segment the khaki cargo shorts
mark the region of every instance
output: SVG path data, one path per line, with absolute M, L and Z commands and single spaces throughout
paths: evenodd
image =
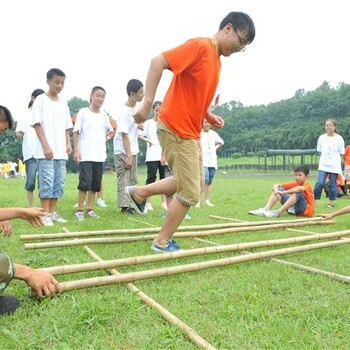
M 201 144 L 199 140 L 181 138 L 176 135 L 166 126 L 160 121 L 158 123 L 158 138 L 166 160 L 172 172 L 177 185 L 177 190 L 174 195 L 177 200 L 184 205 L 189 206 L 193 206 L 197 204 L 200 198 L 200 195 L 204 185 L 204 176 Z

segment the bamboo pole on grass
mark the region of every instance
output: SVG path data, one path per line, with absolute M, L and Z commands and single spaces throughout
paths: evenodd
M 51 240 L 61 238 L 68 238 L 83 237 L 107 235 L 129 234 L 150 233 L 159 232 L 162 227 L 151 227 L 149 228 L 123 229 L 105 230 L 88 231 L 70 232 L 59 233 L 39 234 L 34 234 L 20 235 L 20 240 L 44 240 L 46 239 Z M 216 224 L 199 225 L 179 226 L 177 232 L 187 231 L 194 230 L 202 230 L 235 227 L 260 226 L 265 225 L 283 224 L 303 222 L 304 223 L 316 221 L 325 221 L 321 218 L 304 218 L 306 219 L 284 220 L 273 221 L 271 220 L 262 221 L 244 222 L 235 222 Z
M 41 268 L 41 270 L 47 271 L 54 275 L 73 273 L 84 272 L 114 268 L 124 266 L 128 266 L 176 259 L 196 256 L 210 254 L 224 253 L 249 249 L 265 247 L 269 247 L 286 244 L 295 244 L 310 241 L 328 239 L 338 237 L 342 237 L 350 234 L 350 230 L 345 231 L 335 232 L 310 236 L 311 235 L 280 239 L 259 241 L 226 245 L 218 245 L 214 247 L 210 247 L 190 249 L 176 252 L 153 255 L 148 255 L 110 260 L 105 260 L 101 262 L 85 263 L 56 266 Z
M 308 266 L 295 263 L 280 259 L 274 258 L 269 258 L 269 260 L 275 262 L 286 265 L 299 270 L 315 274 L 319 274 L 344 283 L 350 283 L 350 277 L 348 276 L 335 273 L 324 270 L 313 268 Z M 304 233 L 314 235 L 320 234 L 315 232 L 310 231 L 294 229 L 286 229 L 286 231 Z M 195 238 L 196 240 L 217 246 L 221 244 L 211 241 Z M 350 238 L 340 237 L 338 238 L 347 240 Z M 243 253 L 252 253 L 249 251 L 240 251 Z
M 154 234 L 151 235 L 119 237 L 105 238 L 97 238 L 79 239 L 47 242 L 29 243 L 24 244 L 24 249 L 37 249 L 50 248 L 74 246 L 78 245 L 112 243 L 118 243 L 133 242 L 143 240 L 152 240 L 158 235 Z M 175 238 L 181 238 L 196 237 L 214 235 L 218 235 L 257 231 L 266 230 L 267 228 L 272 229 L 291 227 L 295 227 L 307 225 L 320 224 L 329 224 L 334 222 L 328 221 L 318 221 L 312 222 L 300 222 L 284 224 L 277 224 L 257 226 L 249 226 L 243 227 L 201 231 L 176 232 L 173 236 Z
M 258 260 L 278 256 L 299 253 L 323 248 L 332 247 L 348 244 L 350 241 L 340 240 L 335 241 L 324 242 L 288 248 L 279 249 L 256 253 L 252 253 L 245 255 L 202 262 L 150 270 L 128 273 L 116 276 L 98 277 L 66 282 L 61 283 L 64 291 L 66 291 L 89 288 L 118 283 L 124 283 L 153 278 L 198 271 L 216 267 L 226 266 L 245 262 Z
M 195 344 L 200 348 L 209 350 L 213 350 L 217 349 L 209 343 L 190 327 L 176 316 L 166 309 L 164 307 L 133 284 L 130 282 L 126 283 L 126 287 L 136 295 L 146 304 L 150 306 L 154 309 L 166 320 L 170 323 L 174 325 L 178 328 Z M 85 245 L 84 248 L 90 256 L 98 262 L 102 263 L 105 261 L 97 255 L 92 249 Z M 121 275 L 118 271 L 114 269 L 108 270 L 111 275 Z

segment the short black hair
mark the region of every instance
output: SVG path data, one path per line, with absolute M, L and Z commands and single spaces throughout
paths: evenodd
M 50 80 L 55 76 L 65 77 L 65 73 L 61 70 L 57 68 L 54 68 L 50 69 L 47 73 L 47 80 Z
M 162 104 L 162 102 L 160 101 L 155 101 L 152 106 L 152 109 L 154 109 L 158 106 L 161 106 Z
M 9 129 L 12 129 L 14 121 L 12 115 L 10 111 L 7 107 L 0 105 L 0 121 L 3 122 L 8 122 L 9 126 Z
M 127 95 L 130 96 L 132 92 L 136 93 L 140 90 L 139 89 L 143 87 L 143 83 L 140 80 L 136 79 L 130 79 L 127 85 Z
M 94 86 L 96 87 L 93 87 L 91 91 L 91 95 L 95 93 L 97 90 L 102 90 L 106 95 L 106 91 L 103 87 L 99 86 Z
M 255 26 L 253 21 L 250 17 L 250 16 L 245 13 L 241 12 L 230 12 L 221 22 L 218 30 L 222 30 L 229 22 L 231 24 L 236 31 L 245 32 L 247 33 L 247 39 L 246 44 L 251 44 L 255 37 Z
M 294 172 L 294 173 L 299 172 L 301 172 L 305 174 L 305 175 L 309 175 L 309 167 L 306 165 L 302 165 L 295 167 Z

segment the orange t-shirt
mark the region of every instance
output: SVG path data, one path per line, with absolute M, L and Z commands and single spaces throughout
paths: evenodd
M 219 79 L 221 64 L 215 46 L 210 38 L 198 38 L 188 40 L 184 44 L 163 53 L 174 75 L 161 107 L 159 116 L 161 121 L 178 136 L 182 138 L 193 139 L 199 140 L 202 127 L 202 122 L 214 97 Z
M 346 166 L 350 166 L 350 145 L 348 145 L 345 149 L 344 158 L 344 162 Z
M 286 189 L 287 190 L 297 186 L 303 186 L 306 190 L 302 192 L 307 202 L 306 208 L 302 216 L 313 216 L 315 213 L 315 206 L 314 193 L 313 189 L 310 184 L 306 182 L 302 185 L 300 185 L 296 182 L 292 182 L 290 183 L 286 183 L 279 185 Z

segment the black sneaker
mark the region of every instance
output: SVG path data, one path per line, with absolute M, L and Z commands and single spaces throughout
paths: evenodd
M 146 199 L 145 199 L 140 203 L 136 202 L 132 195 L 136 186 L 127 186 L 125 187 L 125 191 L 126 195 L 130 198 L 130 201 L 131 205 L 136 212 L 137 213 L 141 215 L 145 215 L 147 214 L 146 205 Z
M 16 309 L 19 308 L 20 304 L 20 300 L 16 297 L 12 296 L 0 296 L 0 317 L 4 315 L 9 315 L 15 312 Z
M 135 210 L 132 208 L 127 207 L 123 207 L 121 210 L 121 213 L 124 214 L 132 215 L 135 214 Z

